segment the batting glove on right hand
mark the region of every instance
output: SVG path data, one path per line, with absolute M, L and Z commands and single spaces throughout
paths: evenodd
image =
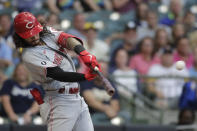
M 97 74 L 94 73 L 93 70 L 92 71 L 89 67 L 87 70 L 87 73 L 86 71 L 84 75 L 86 80 L 90 81 L 96 78 Z
M 98 70 L 101 71 L 100 65 L 98 63 L 95 56 L 91 54 L 85 50 L 80 53 L 80 57 L 85 64 L 85 65 L 94 70 L 96 66 L 97 68 L 98 66 Z

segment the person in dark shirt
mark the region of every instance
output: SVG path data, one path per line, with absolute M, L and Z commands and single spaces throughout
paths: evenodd
M 179 108 L 182 109 L 187 109 L 185 108 L 196 110 L 197 108 L 197 85 L 195 81 L 189 81 L 185 83 L 183 87 L 183 89 L 179 102 Z
M 39 107 L 35 101 L 34 103 L 34 100 L 30 92 L 30 89 L 35 88 L 41 89 L 39 86 L 34 83 L 32 83 L 30 75 L 28 72 L 28 71 L 25 66 L 21 63 L 17 65 L 13 74 L 13 78 L 11 79 L 6 80 L 3 84 L 2 88 L 0 91 L 0 97 L 2 98 L 2 102 L 3 108 L 2 115 L 6 117 L 7 116 L 13 122 L 15 122 L 19 124 L 26 124 L 31 123 L 32 119 L 32 115 L 37 113 L 39 111 Z
M 99 80 L 98 76 L 94 81 L 88 82 L 81 82 L 81 91 L 82 95 L 85 99 L 88 105 L 89 105 L 90 113 L 93 114 L 92 118 L 96 113 L 100 114 L 103 113 L 106 115 L 108 119 L 111 119 L 117 116 L 120 108 L 119 105 L 119 97 L 116 90 L 114 95 L 111 97 L 106 93 L 104 87 L 103 89 L 103 84 L 101 80 Z M 101 64 L 103 74 L 106 76 L 107 76 L 107 63 L 103 61 L 98 62 Z M 91 119 L 93 119 L 93 123 L 94 122 L 94 118 Z M 113 86 L 114 87 L 113 83 L 111 82 Z

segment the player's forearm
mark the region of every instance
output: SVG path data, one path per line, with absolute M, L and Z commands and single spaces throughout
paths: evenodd
M 77 45 L 82 45 L 77 39 L 73 38 L 68 38 L 67 41 L 67 45 L 66 45 L 68 49 L 73 50 L 74 50 Z
M 67 48 L 72 50 L 76 52 L 78 55 L 83 51 L 86 49 L 83 47 L 83 46 L 77 39 L 73 38 L 68 38 L 67 41 Z
M 47 77 L 54 78 L 52 79 L 64 82 L 78 82 L 86 80 L 85 77 L 85 75 L 81 73 L 73 72 L 64 72 L 61 68 L 57 66 L 58 67 L 51 67 L 47 68 Z
M 84 64 L 90 68 L 91 69 L 95 69 L 95 67 L 98 67 L 99 71 L 101 71 L 100 67 L 97 61 L 95 56 L 91 54 L 87 51 L 85 49 L 83 46 L 77 39 L 73 38 L 68 38 L 67 41 L 67 48 L 73 50 L 79 55 L 81 59 L 84 63 Z

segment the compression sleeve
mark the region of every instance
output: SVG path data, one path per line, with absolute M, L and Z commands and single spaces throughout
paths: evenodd
M 57 67 L 48 67 L 47 70 L 47 77 L 54 78 L 52 79 L 57 80 L 63 82 L 75 82 L 84 81 L 86 80 L 84 74 L 75 72 L 67 72 L 63 71 L 60 67 L 56 66 Z
M 74 51 L 79 55 L 81 52 L 85 50 L 85 49 L 82 45 L 78 45 L 74 47 Z

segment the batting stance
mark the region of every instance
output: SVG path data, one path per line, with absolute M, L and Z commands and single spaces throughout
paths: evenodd
M 93 126 L 89 112 L 88 108 L 84 100 L 79 94 L 79 84 L 76 82 L 87 80 L 93 80 L 96 76 L 91 69 L 98 67 L 100 71 L 100 67 L 96 60 L 96 57 L 87 52 L 82 45 L 82 41 L 78 38 L 72 35 L 65 33 L 61 31 L 57 31 L 50 27 L 42 26 L 32 14 L 28 12 L 22 12 L 15 17 L 14 21 L 14 25 L 15 33 L 13 37 L 16 45 L 16 47 L 21 47 L 26 48 L 22 55 L 22 58 L 27 67 L 31 72 L 34 79 L 42 84 L 45 91 L 45 95 L 43 99 L 37 89 L 32 90 L 31 92 L 34 97 L 40 105 L 40 113 L 42 118 L 46 123 L 49 131 L 94 131 Z M 84 74 L 76 72 L 73 62 L 69 55 L 66 53 L 64 53 L 66 48 L 67 49 L 75 51 L 89 68 L 89 70 Z

